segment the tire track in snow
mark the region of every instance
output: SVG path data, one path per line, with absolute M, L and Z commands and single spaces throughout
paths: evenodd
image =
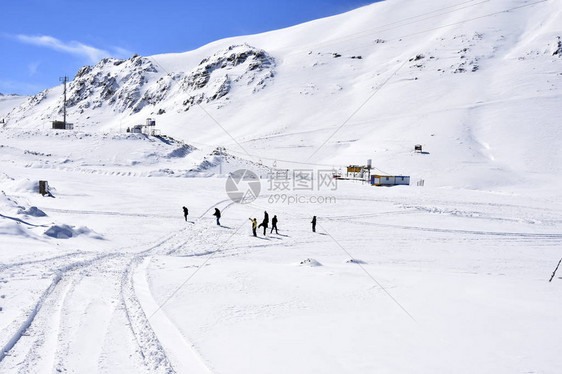
M 142 295 L 138 300 L 142 308 L 147 311 L 147 314 L 152 316 L 150 323 L 159 332 L 167 337 L 163 341 L 164 347 L 174 361 L 174 366 L 179 372 L 186 373 L 191 372 L 195 373 L 208 372 L 212 372 L 202 357 L 197 351 L 193 344 L 189 342 L 183 334 L 166 315 L 152 295 L 146 275 L 147 269 L 152 257 L 146 257 L 139 263 L 137 263 L 131 274 L 131 279 L 136 290 L 136 294 Z M 157 309 L 160 313 L 153 314 Z
M 26 351 L 24 359 L 18 365 L 20 373 L 39 372 L 43 368 L 48 368 L 52 371 L 55 371 L 56 341 L 59 336 L 62 322 L 62 310 L 68 295 L 74 287 L 75 283 L 73 279 L 68 280 L 62 279 L 53 291 L 52 296 L 47 299 L 42 307 L 42 313 L 38 313 L 34 322 L 37 326 L 44 326 L 44 329 L 38 329 L 34 332 L 34 326 L 30 327 L 29 333 L 25 335 L 27 341 L 17 346 L 17 350 Z
M 111 321 L 115 313 L 124 315 L 124 309 L 119 301 L 120 291 L 120 271 L 125 268 L 128 260 L 127 256 L 116 256 L 94 264 L 88 268 L 78 269 L 71 274 L 67 274 L 68 278 L 74 280 L 75 285 L 69 294 L 60 315 L 61 323 L 53 361 L 55 365 L 52 371 L 61 372 L 81 372 L 85 366 L 93 371 L 99 367 L 103 355 L 106 351 L 104 344 L 109 335 L 112 340 L 118 342 L 119 350 L 126 352 L 135 361 L 142 363 L 142 358 L 135 354 L 138 349 L 131 332 L 126 324 L 115 330 L 110 330 Z
M 125 306 L 125 313 L 131 329 L 134 335 L 145 363 L 151 372 L 158 373 L 175 373 L 165 352 L 150 324 L 142 307 L 136 296 L 132 278 L 135 265 L 145 256 L 139 256 L 132 259 L 122 276 L 121 285 L 121 293 L 122 301 Z
M 79 270 L 84 271 L 101 264 L 105 260 L 115 258 L 122 258 L 126 260 L 136 256 L 133 254 L 117 253 L 98 254 L 95 258 L 80 259 L 76 262 L 73 253 L 42 260 L 11 264 L 7 267 L 13 267 L 29 265 L 35 265 L 63 260 L 59 267 L 52 271 L 54 275 L 50 285 L 41 295 L 38 300 L 30 310 L 24 320 L 18 324 L 18 328 L 12 334 L 0 351 L 0 366 L 25 335 L 29 334 L 30 329 L 35 323 L 39 313 L 48 312 L 43 310 L 47 302 L 55 293 L 59 284 L 63 278 L 72 278 L 72 272 Z M 177 235 L 179 234 L 176 232 L 165 236 L 165 237 L 141 253 L 142 254 L 147 253 L 159 247 Z M 41 334 L 41 326 L 37 326 L 37 339 Z M 122 273 L 126 272 L 128 262 L 124 262 Z M 82 252 L 75 252 L 74 254 L 85 254 Z M 66 258 L 71 261 L 65 262 Z M 92 253 L 87 253 L 87 255 L 92 255 Z
M 38 301 L 31 310 L 26 318 L 17 330 L 11 337 L 4 346 L 0 352 L 0 366 L 7 355 L 15 346 L 30 327 L 45 302 L 54 290 L 61 279 L 61 275 L 57 275 L 52 281 L 50 285 L 43 293 L 40 297 Z
M 135 293 L 132 278 L 135 267 L 146 257 L 153 254 L 169 252 L 169 247 L 178 245 L 177 239 L 183 242 L 185 229 L 166 235 L 144 250 L 136 253 L 124 253 L 119 251 L 101 254 L 94 252 L 84 252 L 80 251 L 38 260 L 33 260 L 3 265 L 1 269 L 21 269 L 29 266 L 36 270 L 38 266 L 51 271 L 53 278 L 50 285 L 42 294 L 23 320 L 4 345 L 0 354 L 0 367 L 13 363 L 6 359 L 16 352 L 15 360 L 22 356 L 17 347 L 23 351 L 28 348 L 24 358 L 25 366 L 32 367 L 33 358 L 40 356 L 42 343 L 47 340 L 52 344 L 58 345 L 44 353 L 51 366 L 55 362 L 57 367 L 52 370 L 60 370 L 64 365 L 63 357 L 69 352 L 60 345 L 60 337 L 69 334 L 62 332 L 72 328 L 69 321 L 61 315 L 65 303 L 72 303 L 67 298 L 72 296 L 71 290 L 63 289 L 60 284 L 79 284 L 84 273 L 90 277 L 113 273 L 118 285 L 118 295 L 113 297 L 118 299 L 129 324 L 129 328 L 144 362 L 143 366 L 151 372 L 164 373 L 176 373 L 153 330 Z M 200 218 L 204 217 L 212 208 L 231 200 L 227 199 L 212 205 Z M 40 321 L 59 320 L 56 328 Z M 69 211 L 65 212 L 88 214 L 99 214 L 99 212 L 77 211 Z M 230 202 L 222 210 L 229 208 L 234 203 Z M 70 314 L 69 319 L 80 318 Z M 26 342 L 21 346 L 24 337 Z
M 44 291 L 35 304 L 28 313 L 28 315 L 8 340 L 0 353 L 0 366 L 2 363 L 9 353 L 29 330 L 34 322 L 39 313 L 43 310 L 44 305 L 54 292 L 61 281 L 69 273 L 78 269 L 83 269 L 89 266 L 109 257 L 115 257 L 120 254 L 111 253 L 97 256 L 93 259 L 86 260 L 82 260 L 67 264 L 54 271 L 54 276 L 48 288 Z

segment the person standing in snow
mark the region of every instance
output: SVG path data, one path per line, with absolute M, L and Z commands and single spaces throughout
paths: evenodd
M 257 232 L 256 232 L 258 225 L 256 218 L 249 218 L 249 219 L 252 223 L 252 228 L 253 236 L 255 237 L 257 236 Z
M 266 236 L 266 231 L 268 227 L 269 223 L 269 217 L 267 211 L 265 211 L 264 214 L 264 218 L 262 222 L 258 227 L 263 227 L 264 229 L 264 234 L 262 235 Z
M 187 222 L 188 210 L 189 209 L 184 206 L 183 207 L 183 212 L 185 221 Z
M 221 214 L 220 210 L 217 208 L 215 208 L 215 211 L 213 215 L 216 217 L 216 221 L 217 225 L 221 226 L 220 225 L 220 222 Z
M 312 231 L 315 232 L 316 232 L 316 220 L 317 220 L 316 216 L 313 216 L 311 223 L 312 223 Z
M 272 226 L 270 234 L 271 233 L 272 233 L 275 228 L 276 234 L 278 234 L 278 230 L 277 225 L 278 220 L 276 215 L 274 215 L 274 217 L 272 219 Z

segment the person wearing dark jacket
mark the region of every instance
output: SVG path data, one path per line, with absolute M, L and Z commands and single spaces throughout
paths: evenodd
M 252 228 L 253 236 L 256 237 L 257 235 L 256 231 L 258 226 L 258 224 L 256 218 L 249 218 L 249 219 L 252 223 Z
M 312 231 L 315 232 L 316 232 L 316 220 L 317 220 L 316 216 L 313 216 L 311 223 L 312 223 Z
M 187 209 L 184 205 L 183 207 L 183 212 L 185 221 L 187 221 L 188 211 L 188 207 Z
M 269 217 L 267 211 L 265 211 L 264 214 L 264 218 L 262 222 L 258 227 L 263 227 L 264 231 L 264 234 L 262 235 L 266 236 L 266 231 L 268 227 L 269 223 Z
M 215 208 L 215 213 L 213 214 L 216 218 L 216 222 L 220 227 L 220 222 L 221 214 L 220 210 L 217 208 Z
M 278 220 L 276 215 L 274 215 L 274 217 L 272 219 L 272 225 L 270 234 L 271 233 L 272 233 L 275 228 L 276 234 L 278 234 L 278 230 L 277 225 Z

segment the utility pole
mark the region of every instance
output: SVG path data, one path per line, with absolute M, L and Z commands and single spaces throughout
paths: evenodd
M 67 101 L 66 92 L 66 84 L 68 81 L 68 77 L 66 76 L 59 78 L 59 81 L 63 82 L 64 86 L 64 93 L 63 112 L 63 120 L 65 128 L 66 128 L 66 99 Z
M 219 161 L 220 159 L 219 166 L 219 175 L 222 175 L 222 162 L 223 156 L 222 151 L 222 147 L 219 147 Z

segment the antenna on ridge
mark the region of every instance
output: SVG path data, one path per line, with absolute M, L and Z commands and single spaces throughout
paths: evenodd
M 66 94 L 66 84 L 68 81 L 68 77 L 66 76 L 59 78 L 59 81 L 63 82 L 64 86 L 64 92 L 63 111 L 63 120 L 65 128 L 66 128 L 67 123 L 66 118 L 66 103 L 67 99 Z
M 67 102 L 67 90 L 66 83 L 68 82 L 69 78 L 66 76 L 59 78 L 59 81 L 63 82 L 64 86 L 64 91 L 63 112 L 63 121 L 60 121 L 56 120 L 52 121 L 52 129 L 73 129 L 73 126 L 74 127 L 72 123 L 67 123 L 67 114 L 66 110 Z

